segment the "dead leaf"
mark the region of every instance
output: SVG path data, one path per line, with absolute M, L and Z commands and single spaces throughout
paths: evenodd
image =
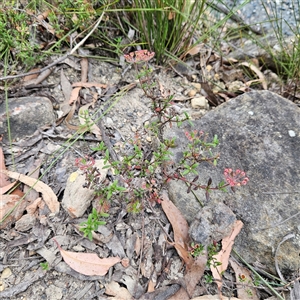
M 6 171 L 1 171 L 0 169 L 0 174 L 1 172 L 3 173 L 11 178 L 22 182 L 30 186 L 38 192 L 42 193 L 43 197 L 43 199 L 52 213 L 58 213 L 59 211 L 59 203 L 56 196 L 50 187 L 44 183 L 28 176 L 16 172 Z
M 42 72 L 38 74 L 37 78 L 24 82 L 23 86 L 33 85 L 37 85 L 44 81 L 52 72 L 54 70 L 50 68 L 50 69 L 45 70 Z
M 215 267 L 211 266 L 210 268 L 213 276 L 217 281 L 216 282 L 218 286 L 219 291 L 221 290 L 222 284 L 222 272 L 223 272 L 227 269 L 229 258 L 234 242 L 235 237 L 237 236 L 241 229 L 242 229 L 243 225 L 242 221 L 238 220 L 237 220 L 234 225 L 233 231 L 232 231 L 230 235 L 222 239 L 222 249 L 217 255 L 213 256 L 214 260 L 221 263 L 221 265 Z
M 30 81 L 37 78 L 38 77 L 38 73 L 34 74 L 33 74 L 25 76 L 23 79 L 24 82 Z M 32 69 L 31 69 L 27 72 L 35 72 L 40 70 L 40 68 L 34 68 Z
M 111 267 L 122 260 L 118 257 L 110 257 L 101 259 L 94 253 L 80 253 L 67 251 L 63 250 L 54 237 L 53 240 L 57 245 L 64 260 L 71 268 L 80 273 L 89 276 L 95 276 L 93 275 L 104 276 L 110 268 Z
M 195 55 L 199 53 L 202 48 L 203 50 L 203 44 L 197 44 L 197 45 L 188 50 L 185 55 L 190 54 L 191 56 Z
M 118 282 L 112 281 L 111 282 L 105 285 L 105 294 L 110 295 L 115 297 L 109 299 L 120 300 L 133 300 L 133 298 L 127 289 L 123 287 L 119 287 L 121 286 L 117 283 Z
M 108 85 L 99 83 L 93 82 L 76 82 L 72 84 L 72 87 L 83 87 L 87 88 L 94 87 L 107 88 L 107 86 Z
M 33 215 L 36 211 L 39 206 L 41 206 L 42 200 L 41 198 L 37 198 L 36 200 L 31 203 L 31 204 L 26 207 L 26 209 L 27 213 Z
M 64 115 L 68 113 L 70 111 L 71 107 L 69 104 L 69 99 L 71 98 L 72 86 L 70 82 L 63 72 L 63 69 L 61 69 L 60 79 L 62 91 L 64 95 L 65 100 L 61 106 L 61 110 L 63 111 Z
M 196 287 L 199 281 L 202 277 L 204 273 L 206 266 L 207 259 L 205 255 L 201 256 L 198 256 L 193 262 L 188 269 L 187 269 L 184 277 L 185 287 L 182 286 L 178 292 L 168 299 L 171 300 L 181 300 L 190 299 L 191 295 L 193 294 Z
M 28 171 L 30 178 L 34 178 L 34 179 L 38 180 L 40 171 L 40 167 L 42 163 L 42 160 L 40 159 L 36 159 L 32 165 L 31 165 L 29 170 Z M 23 191 L 25 195 L 26 193 L 25 199 L 29 201 L 31 203 L 39 197 L 39 193 L 33 189 L 26 185 L 25 184 Z
M 266 79 L 264 75 L 259 69 L 258 67 L 257 67 L 251 63 L 245 62 L 244 62 L 237 64 L 240 66 L 245 66 L 249 68 L 258 76 L 263 87 L 263 89 L 267 90 L 267 83 Z
M 74 130 L 78 130 L 79 128 L 79 126 L 77 126 L 70 124 L 70 120 L 72 119 L 76 109 L 76 102 L 74 102 L 73 105 L 72 105 L 70 110 L 65 119 L 65 123 L 68 128 Z
M 81 66 L 81 82 L 87 82 L 88 72 L 88 59 L 86 58 L 82 58 L 80 62 Z
M 147 292 L 147 293 L 152 292 L 156 291 L 155 290 L 155 282 L 152 282 L 154 281 L 150 279 L 148 283 Z
M 72 104 L 77 101 L 81 87 L 76 87 L 72 90 L 69 101 L 69 105 L 73 105 Z
M 234 260 L 230 259 L 230 263 L 235 273 L 236 281 L 236 282 L 241 283 L 246 283 L 244 284 L 248 286 L 242 286 L 238 285 L 237 288 L 237 294 L 240 299 L 249 300 L 249 299 L 254 300 L 260 300 L 257 296 L 256 290 L 253 286 L 254 286 L 250 271 L 249 273 L 249 270 L 242 266 L 238 265 Z
M 176 243 L 169 243 L 174 246 L 178 254 L 185 263 L 187 268 L 189 268 L 193 263 L 193 259 L 189 253 L 187 249 L 183 248 L 180 244 Z
M 166 215 L 172 226 L 174 234 L 174 239 L 175 243 L 180 245 L 183 248 L 187 250 L 187 246 L 190 240 L 188 231 L 189 227 L 187 222 L 183 216 L 180 211 L 169 199 L 167 192 L 163 191 L 162 196 L 162 200 L 161 205 Z
M 184 277 L 186 284 L 186 290 L 191 297 L 199 281 L 202 277 L 206 268 L 207 259 L 206 255 L 201 255 L 196 258 L 190 268 L 188 268 Z
M 25 210 L 27 204 L 23 199 L 19 205 L 17 205 L 21 198 L 19 195 L 13 195 L 9 194 L 11 195 L 3 195 L 1 196 L 0 207 L 0 229 L 4 228 L 10 224 L 15 222 L 21 218 Z
M 12 182 L 14 183 L 9 183 L 9 184 L 5 186 L 0 188 L 0 195 L 3 195 L 4 194 L 11 189 L 16 185 L 16 182 Z

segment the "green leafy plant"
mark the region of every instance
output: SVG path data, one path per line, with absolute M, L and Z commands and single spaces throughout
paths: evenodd
M 195 258 L 201 255 L 202 253 L 203 255 L 204 250 L 204 246 L 201 244 L 196 243 L 198 244 L 196 244 L 193 242 L 190 247 L 189 252 L 191 255 L 191 256 Z
M 187 149 L 183 153 L 183 158 L 178 164 L 172 163 L 170 148 L 174 147 L 175 139 L 167 140 L 163 139 L 162 133 L 165 126 L 170 126 L 174 123 L 178 125 L 184 121 L 189 121 L 188 114 L 178 115 L 172 109 L 172 95 L 164 91 L 163 87 L 152 79 L 150 67 L 143 65 L 137 77 L 145 94 L 151 101 L 154 121 L 149 122 L 150 126 L 144 129 L 144 133 L 149 132 L 156 137 L 158 144 L 149 156 L 143 150 L 143 140 L 138 132 L 132 142 L 132 152 L 123 156 L 122 160 L 114 161 L 110 157 L 109 152 L 102 141 L 93 151 L 99 151 L 104 159 L 107 168 L 113 167 L 115 179 L 99 182 L 100 172 L 94 167 L 95 161 L 92 157 L 78 158 L 75 164 L 86 174 L 86 187 L 93 189 L 95 194 L 95 198 L 99 203 L 99 209 L 94 209 L 85 225 L 81 230 L 91 238 L 92 231 L 98 226 L 98 214 L 109 211 L 110 201 L 116 198 L 127 203 L 127 212 L 138 213 L 144 208 L 146 199 L 150 204 L 160 203 L 160 191 L 163 185 L 172 180 L 180 180 L 188 184 L 187 192 L 203 188 L 208 198 L 208 193 L 213 190 L 224 190 L 227 186 L 232 187 L 246 184 L 248 180 L 245 173 L 239 170 L 225 169 L 224 174 L 226 180 L 213 188 L 211 178 L 206 185 L 197 183 L 198 179 L 197 168 L 200 163 L 207 162 L 216 164 L 219 154 L 214 154 L 212 149 L 216 147 L 219 142 L 216 136 L 210 141 L 208 135 L 200 131 L 185 132 L 188 142 Z M 135 65 L 137 71 L 140 64 L 146 63 L 155 55 L 149 51 L 141 50 L 125 55 L 125 59 Z M 218 248 L 210 247 L 208 251 L 209 255 L 209 262 L 217 266 L 217 262 L 212 258 Z M 194 251 L 197 255 L 202 251 L 202 247 L 194 245 Z M 191 180 L 185 176 L 193 172 L 196 176 Z M 159 183 L 156 177 L 157 172 L 161 174 L 162 178 Z
M 45 271 L 48 271 L 49 270 L 49 266 L 48 262 L 43 262 L 45 263 L 40 263 L 41 268 Z
M 109 214 L 107 214 L 103 212 L 96 212 L 98 211 L 94 208 L 93 207 L 92 213 L 89 214 L 87 221 L 80 223 L 80 229 L 84 234 L 84 236 L 88 237 L 91 241 L 93 238 L 92 233 L 94 232 L 93 231 L 97 230 L 99 225 L 104 225 L 107 223 L 101 219 L 109 217 Z
M 221 262 L 217 261 L 215 257 L 214 257 L 220 250 L 220 249 L 217 243 L 214 242 L 213 244 L 209 245 L 208 244 L 207 251 L 207 255 L 208 257 L 207 262 L 207 266 L 209 267 L 213 266 L 212 267 L 216 268 L 216 267 L 221 265 Z

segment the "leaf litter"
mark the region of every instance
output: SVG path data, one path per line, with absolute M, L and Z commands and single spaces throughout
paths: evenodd
M 56 196 L 48 185 L 20 173 L 1 170 L 0 175 L 7 179 L 7 175 L 22 182 L 42 194 L 43 198 L 37 198 L 29 207 L 24 201 L 21 216 L 27 205 L 28 213 L 40 213 L 45 209 L 41 207 L 41 200 L 45 201 L 48 207 L 57 216 L 47 216 L 45 220 L 55 235 L 59 234 L 72 236 L 70 248 L 75 247 L 76 251 L 66 251 L 55 241 L 65 262 L 77 272 L 86 276 L 77 278 L 85 278 L 96 275 L 105 276 L 109 270 L 114 270 L 109 274 L 109 279 L 116 278 L 105 285 L 105 294 L 113 296 L 117 299 L 140 299 L 144 290 L 141 286 L 134 288 L 130 287 L 130 282 L 139 281 L 137 271 L 132 265 L 136 267 L 140 258 L 142 258 L 143 267 L 142 273 L 148 281 L 147 286 L 150 298 L 151 293 L 160 292 L 156 295 L 163 293 L 163 288 L 159 289 L 158 283 L 171 284 L 168 277 L 171 273 L 172 263 L 175 255 L 172 251 L 173 246 L 182 260 L 182 281 L 178 280 L 180 288 L 175 287 L 170 295 L 169 299 L 190 299 L 205 271 L 207 259 L 205 255 L 200 255 L 197 259 L 193 259 L 189 253 L 190 238 L 188 232 L 189 226 L 177 208 L 168 198 L 167 194 L 163 193 L 162 207 L 173 228 L 173 241 L 168 238 L 157 224 L 147 218 L 143 221 L 141 217 L 129 217 L 129 221 L 124 222 L 124 215 L 117 216 L 120 206 L 111 206 L 111 217 L 115 221 L 107 226 L 113 232 L 108 247 L 98 238 L 93 240 L 96 249 L 85 238 L 80 241 L 74 237 L 74 229 L 78 236 L 83 234 L 78 230 L 78 223 L 70 222 L 64 211 L 61 211 Z M 88 82 L 88 65 L 86 59 L 81 59 L 81 78 L 71 84 L 64 72 L 61 71 L 61 83 L 65 98 L 61 103 L 61 110 L 64 115 L 69 114 L 65 120 L 67 127 L 72 130 L 78 130 L 80 125 L 72 125 L 70 122 L 79 106 L 79 120 L 83 125 L 80 112 L 89 108 L 90 104 L 82 107 L 80 91 L 84 88 L 108 88 L 107 84 L 98 83 L 94 81 Z M 215 257 L 223 262 L 222 270 L 227 268 L 228 260 L 234 238 L 232 235 L 228 241 L 224 242 L 222 250 L 226 249 L 226 254 Z M 140 232 L 141 228 L 137 224 L 146 221 L 147 233 L 150 237 L 144 244 L 140 241 L 145 239 L 145 235 Z M 168 246 L 164 250 L 161 244 L 155 251 L 153 246 L 158 244 L 158 236 L 163 236 Z M 129 260 L 108 256 L 115 250 L 125 256 L 131 256 Z M 127 245 L 125 241 L 134 231 L 137 235 L 134 241 Z M 216 102 L 216 91 L 209 90 L 214 103 Z M 101 133 L 97 127 L 92 132 L 100 139 Z M 251 68 L 260 78 L 262 83 L 264 79 L 257 69 Z M 100 253 L 81 253 L 82 250 L 98 251 Z M 27 243 L 33 242 L 36 237 L 28 236 Z M 49 251 L 55 251 L 48 242 Z M 148 251 L 142 251 L 141 247 L 148 247 Z M 100 235 L 96 230 L 93 236 Z M 216 66 L 213 71 L 218 72 L 219 70 Z M 214 276 L 218 278 L 219 269 Z M 135 87 L 137 83 L 132 83 L 131 87 Z M 154 212 L 159 216 L 158 209 Z M 20 238 L 19 245 L 23 245 Z M 128 250 L 134 252 L 129 255 Z M 99 254 L 105 258 L 100 259 Z M 123 288 L 124 282 L 127 288 Z M 52 255 L 52 260 L 55 261 Z

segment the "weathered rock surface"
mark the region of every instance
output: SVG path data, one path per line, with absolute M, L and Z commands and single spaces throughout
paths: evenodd
M 47 124 L 52 124 L 55 120 L 55 116 L 53 112 L 53 107 L 51 102 L 48 98 L 44 97 L 24 97 L 22 98 L 12 98 L 8 99 L 9 113 L 10 118 L 9 120 L 10 124 L 11 136 L 13 140 L 19 139 L 31 135 L 39 128 Z M 5 101 L 0 106 L 0 134 L 4 134 L 3 135 L 4 140 L 8 140 L 7 116 L 6 112 Z
M 216 167 L 206 163 L 199 165 L 199 182 L 205 184 L 212 177 L 214 187 L 223 179 L 223 168 L 241 169 L 245 171 L 250 180 L 246 186 L 236 188 L 235 194 L 230 191 L 226 193 L 214 191 L 210 193 L 210 199 L 207 203 L 204 190 L 195 192 L 204 205 L 215 205 L 221 202 L 225 203 L 235 214 L 237 218 L 243 221 L 244 227 L 235 242 L 235 249 L 250 263 L 259 262 L 267 267 L 270 271 L 275 272 L 275 263 L 274 254 L 280 242 L 289 234 L 294 234 L 294 238 L 286 240 L 279 248 L 277 258 L 280 270 L 288 275 L 299 267 L 300 241 L 300 198 L 299 194 L 300 178 L 300 109 L 293 103 L 277 95 L 267 91 L 253 92 L 242 95 L 220 106 L 194 122 L 193 129 L 187 124 L 179 129 L 166 130 L 164 138 L 177 137 L 177 147 L 172 150 L 178 162 L 182 151 L 187 142 L 184 132 L 188 130 L 201 130 L 209 134 L 212 139 L 215 134 L 219 137 L 220 144 L 215 152 L 220 152 L 221 156 Z M 192 193 L 186 194 L 187 186 L 181 182 L 170 182 L 169 187 L 169 195 L 192 226 L 191 237 L 197 237 L 197 232 L 202 230 L 199 220 L 203 214 L 203 210 Z
M 67 212 L 71 218 L 77 218 L 83 216 L 86 210 L 90 205 L 95 195 L 94 190 L 84 187 L 86 183 L 86 177 L 84 173 L 78 170 L 70 175 L 68 179 L 64 194 L 62 201 L 62 206 Z M 108 169 L 103 167 L 105 166 L 103 158 L 102 160 L 95 160 L 95 166 L 100 172 L 99 183 L 103 181 L 107 175 Z

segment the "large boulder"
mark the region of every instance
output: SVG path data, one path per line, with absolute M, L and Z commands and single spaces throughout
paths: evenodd
M 249 178 L 247 186 L 238 187 L 234 194 L 229 188 L 227 193 L 213 190 L 208 201 L 203 190 L 198 190 L 194 193 L 204 205 L 203 209 L 192 193 L 186 193 L 187 188 L 186 184 L 180 181 L 171 181 L 168 187 L 170 197 L 186 217 L 191 226 L 190 234 L 196 240 L 207 243 L 221 236 L 216 234 L 216 224 L 231 226 L 235 219 L 219 204 L 223 203 L 245 224 L 235 243 L 235 249 L 250 263 L 259 263 L 267 267 L 269 271 L 275 273 L 275 253 L 277 248 L 276 259 L 281 272 L 289 275 L 300 266 L 300 159 L 300 109 L 293 103 L 273 93 L 266 91 L 254 91 L 242 95 L 221 105 L 208 113 L 199 120 L 195 120 L 193 127 L 186 123 L 183 127 L 167 129 L 163 138 L 177 137 L 176 147 L 172 150 L 177 163 L 182 156 L 182 152 L 187 142 L 184 131 L 201 130 L 209 134 L 212 139 L 215 134 L 219 139 L 220 143 L 216 150 L 220 153 L 220 158 L 216 167 L 211 164 L 203 163 L 198 167 L 199 182 L 206 184 L 211 176 L 213 182 L 212 187 L 224 179 L 223 174 L 224 168 L 240 169 L 244 170 Z M 208 220 L 213 223 L 211 229 L 207 229 Z M 217 218 L 229 218 L 222 221 Z M 227 232 L 223 227 L 221 232 Z M 204 233 L 203 223 L 206 228 Z M 289 238 L 285 239 L 288 234 Z

